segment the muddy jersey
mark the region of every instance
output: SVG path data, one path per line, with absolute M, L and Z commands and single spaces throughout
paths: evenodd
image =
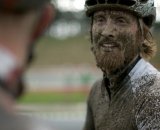
M 106 83 L 105 79 L 96 82 L 93 87 L 91 91 L 88 99 L 87 108 L 87 113 L 85 125 L 84 130 L 160 130 L 160 75 L 159 71 L 154 68 L 151 64 L 144 60 L 140 59 L 129 73 L 119 82 L 115 85 L 111 87 L 110 85 Z

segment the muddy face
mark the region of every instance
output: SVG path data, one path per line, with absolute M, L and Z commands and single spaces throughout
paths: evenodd
M 97 64 L 97 66 L 101 68 L 103 71 L 108 72 L 113 72 L 118 70 L 119 69 L 123 69 L 128 64 L 138 55 L 140 42 L 139 37 L 137 19 L 136 17 L 128 13 L 126 13 L 119 11 L 111 11 L 108 10 L 104 11 L 100 11 L 95 13 L 93 17 L 92 34 L 92 44 L 91 48 L 93 53 L 95 56 Z

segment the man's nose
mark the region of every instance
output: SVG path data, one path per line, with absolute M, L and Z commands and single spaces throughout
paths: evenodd
M 107 22 L 104 28 L 104 29 L 101 34 L 103 35 L 101 36 L 107 37 L 111 39 L 114 39 L 116 34 L 116 29 L 114 25 L 112 23 L 108 22 Z

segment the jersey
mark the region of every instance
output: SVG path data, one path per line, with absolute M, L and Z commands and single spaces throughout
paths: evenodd
M 85 125 L 83 130 L 156 130 L 160 129 L 160 74 L 158 70 L 154 68 L 151 64 L 143 59 L 140 59 L 128 74 L 119 82 L 112 87 L 108 84 L 104 78 L 102 80 L 98 81 L 94 84 L 89 96 L 87 104 L 87 113 Z

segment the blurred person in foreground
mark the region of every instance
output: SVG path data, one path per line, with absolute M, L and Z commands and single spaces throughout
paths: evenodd
M 156 43 L 155 43 L 150 30 L 154 22 L 156 15 L 156 10 L 154 6 L 154 0 L 86 0 L 86 12 L 87 16 L 91 17 L 91 30 L 90 34 L 91 38 L 91 49 L 95 57 L 97 65 L 103 72 L 103 79 L 96 82 L 93 86 L 88 99 L 87 106 L 87 113 L 85 125 L 83 130 L 160 130 L 160 75 L 158 70 L 151 65 L 147 60 L 155 54 L 156 48 Z
M 33 51 L 35 44 L 35 42 L 52 22 L 54 15 L 54 8 L 50 0 L 0 0 L 0 130 L 48 130 L 53 129 L 48 125 L 43 122 L 39 122 L 35 120 L 23 117 L 24 116 L 17 115 L 14 109 L 16 99 L 22 95 L 24 89 L 23 80 L 23 74 L 29 64 L 32 60 L 33 55 Z

